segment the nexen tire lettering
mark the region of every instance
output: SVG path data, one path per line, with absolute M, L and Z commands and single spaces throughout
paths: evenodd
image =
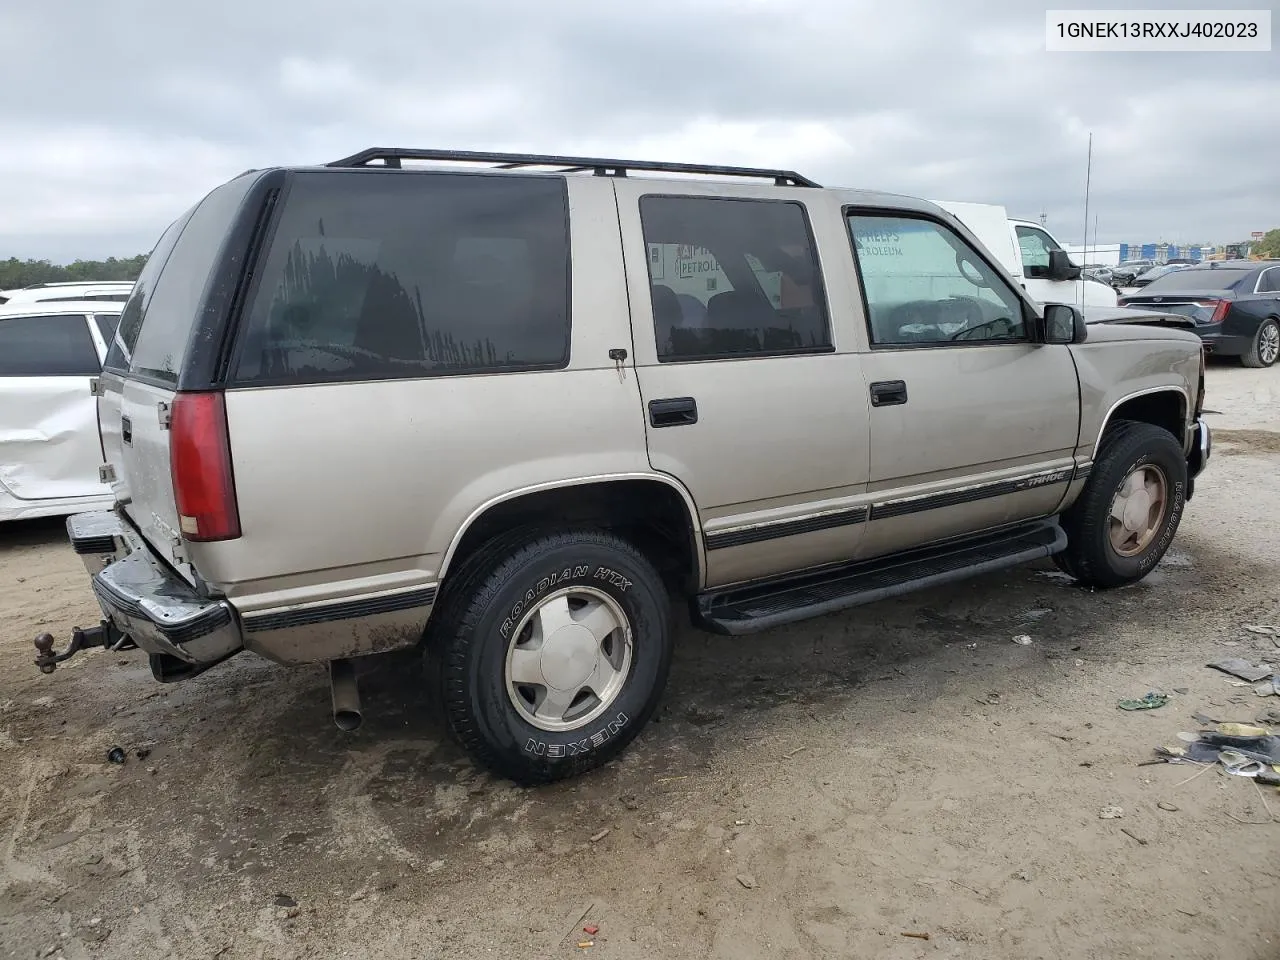
M 545 756 L 549 759 L 557 759 L 582 755 L 600 747 L 619 732 L 629 721 L 628 715 L 620 712 L 615 719 L 609 722 L 606 726 L 589 737 L 564 744 L 549 744 L 531 737 L 527 739 L 524 749 L 528 753 L 541 757 Z

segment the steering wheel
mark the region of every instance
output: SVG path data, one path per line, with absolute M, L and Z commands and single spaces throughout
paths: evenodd
M 1012 331 L 1012 322 L 1007 317 L 1000 317 L 971 326 L 958 331 L 949 338 L 955 340 L 974 338 L 978 335 L 980 331 L 990 330 L 992 334 L 1002 333 L 1006 335 Z

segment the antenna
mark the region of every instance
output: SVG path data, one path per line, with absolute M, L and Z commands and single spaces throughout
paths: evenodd
M 1091 182 L 1092 138 L 1091 131 L 1089 135 L 1084 210 L 1084 247 L 1087 261 L 1088 225 L 1089 198 Z M 1077 289 L 1080 300 L 1079 306 L 1083 307 L 1083 283 Z

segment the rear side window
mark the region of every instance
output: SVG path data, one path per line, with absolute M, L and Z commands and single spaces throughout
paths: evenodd
M 120 321 L 120 314 L 94 314 L 94 320 L 102 336 L 104 343 L 111 344 Z
M 300 173 L 294 177 L 241 332 L 235 380 L 247 384 L 410 378 L 442 375 L 548 369 L 566 366 L 569 356 L 569 246 L 565 182 L 559 178 L 400 172 L 389 174 Z
M 646 196 L 639 203 L 647 249 L 657 353 L 660 362 L 775 355 L 829 350 L 832 344 L 818 266 L 803 206 L 794 202 Z
M 0 318 L 0 376 L 72 376 L 97 374 L 101 370 L 84 314 Z
M 176 386 L 190 333 L 204 300 L 209 279 L 219 263 L 224 243 L 239 213 L 246 194 L 256 178 L 247 174 L 217 188 L 198 205 L 183 228 L 155 282 L 152 293 L 143 308 L 142 323 L 132 350 L 130 373 Z

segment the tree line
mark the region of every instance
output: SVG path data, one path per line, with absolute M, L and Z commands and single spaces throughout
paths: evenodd
M 147 261 L 148 253 L 127 258 L 111 257 L 103 261 L 78 260 L 66 265 L 54 264 L 46 260 L 41 260 L 9 258 L 0 262 L 0 290 L 16 289 L 39 283 L 63 282 L 116 281 L 134 281 Z
M 1267 231 L 1261 241 L 1253 245 L 1250 252 L 1254 255 L 1269 258 L 1280 258 L 1280 228 Z

